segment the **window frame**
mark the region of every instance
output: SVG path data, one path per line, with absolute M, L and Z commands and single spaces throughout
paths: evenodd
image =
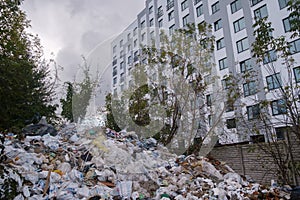
M 236 128 L 236 122 L 235 118 L 228 118 L 230 119 L 226 119 L 226 127 L 227 129 L 231 129 Z
M 215 3 L 211 6 L 212 12 L 212 14 L 214 14 L 220 10 L 220 4 L 218 0 L 216 3 Z
M 296 66 L 298 67 L 294 67 L 293 70 L 295 81 L 297 83 L 299 83 L 300 81 L 300 66 Z
M 233 22 L 234 32 L 235 33 L 236 33 L 246 28 L 245 22 L 245 18 L 243 17 L 242 17 L 237 20 Z M 242 19 L 243 20 L 243 24 L 242 24 L 241 23 Z M 242 26 L 240 25 L 243 25 L 243 28 Z M 237 26 L 238 30 L 236 28 Z
M 163 27 L 163 19 L 162 19 L 158 21 L 158 26 L 159 28 Z
M 258 104 L 253 104 L 255 105 L 248 106 L 246 107 L 247 111 L 247 116 L 248 120 L 251 120 L 258 119 L 260 115 L 260 105 Z M 251 112 L 251 117 L 250 114 L 250 110 Z
M 237 41 L 236 44 L 237 48 L 237 52 L 240 53 L 241 53 L 249 49 L 250 47 L 248 39 L 248 37 L 246 37 L 242 39 Z M 246 41 L 248 43 L 243 43 Z M 241 48 L 241 49 L 239 48 L 240 46 Z
M 189 14 L 185 15 L 182 19 L 183 27 L 185 27 L 189 22 L 188 23 Z
M 214 22 L 214 31 L 218 31 L 219 29 L 223 28 L 222 25 L 222 19 L 218 19 L 218 20 Z
M 149 25 L 151 28 L 154 24 L 154 18 L 153 18 L 149 20 Z
M 266 76 L 266 79 L 267 87 L 269 91 L 280 88 L 280 87 L 282 84 L 280 73 L 279 72 L 268 76 Z
M 169 29 L 169 35 L 172 35 L 174 33 L 175 29 L 175 24 L 174 24 L 170 26 Z
M 288 0 L 278 0 L 278 2 L 280 10 L 281 10 L 287 7 L 288 5 Z M 283 3 L 283 1 L 284 1 L 284 2 Z
M 250 81 L 248 82 L 243 84 L 243 89 L 244 97 L 249 97 L 247 96 L 255 95 L 257 93 L 257 89 L 255 81 Z
M 149 14 L 153 13 L 153 6 L 150 6 L 149 9 Z
M 168 21 L 171 21 L 173 18 L 174 20 L 175 14 L 174 10 L 173 10 L 169 12 L 168 15 Z
M 300 38 L 297 39 L 288 43 L 290 45 L 290 49 L 289 50 L 291 54 L 295 54 L 300 52 Z M 295 50 L 293 51 L 291 51 L 291 47 L 294 47 Z
M 189 1 L 185 0 L 181 3 L 181 11 L 183 11 L 187 9 L 188 7 L 188 2 Z
M 239 63 L 240 67 L 241 74 L 242 73 L 244 73 L 251 70 L 252 68 L 253 70 L 252 61 L 251 63 L 251 58 L 247 58 L 249 59 L 244 60 Z M 246 62 L 249 62 L 250 64 L 251 65 L 247 65 Z
M 284 99 L 278 99 L 276 100 L 275 100 L 270 103 L 271 105 L 272 115 L 274 116 L 278 115 L 287 114 L 287 110 L 286 103 Z
M 212 106 L 212 103 L 211 94 L 207 94 L 209 95 L 206 95 L 206 104 L 208 107 Z
M 223 36 L 221 39 L 220 37 L 220 39 L 216 41 L 216 45 L 218 51 L 219 50 L 225 47 L 225 40 Z
M 240 0 L 236 0 L 230 4 L 231 10 L 231 12 L 232 14 L 238 11 L 242 8 L 241 3 L 241 1 Z
M 203 15 L 203 4 L 199 5 L 196 9 L 196 13 L 197 17 L 201 17 L 199 16 Z
M 219 66 L 219 70 L 222 70 L 228 68 L 228 66 L 227 57 L 225 57 L 223 58 L 218 61 Z
M 259 19 L 263 18 L 268 17 L 269 14 L 268 13 L 267 4 L 264 4 L 264 5 L 254 10 L 254 17 L 255 19 Z M 263 8 L 265 8 L 266 14 L 265 16 L 262 16 L 262 12 L 261 12 Z M 256 12 L 261 11 L 258 13 Z M 256 15 L 259 14 L 259 16 Z

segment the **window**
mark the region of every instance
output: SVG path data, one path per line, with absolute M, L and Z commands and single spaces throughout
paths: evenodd
M 276 51 L 275 50 L 272 50 L 268 51 L 265 55 L 263 60 L 263 64 L 267 64 L 271 62 L 276 61 L 277 59 Z
M 149 22 L 149 26 L 152 27 L 154 24 L 154 19 L 151 19 Z
M 171 11 L 168 15 L 168 19 L 169 21 L 173 19 L 174 19 L 174 11 Z
M 184 11 L 188 6 L 188 1 L 186 0 L 182 2 L 181 5 L 181 10 Z
M 116 77 L 114 78 L 113 79 L 113 86 L 114 84 L 114 87 L 117 82 L 117 77 Z
M 145 28 L 145 20 L 141 22 L 141 29 Z
M 248 38 L 243 38 L 243 39 L 236 42 L 237 48 L 238 53 L 240 53 L 248 49 L 249 49 L 249 47 Z
M 287 113 L 286 103 L 284 99 L 281 99 L 273 101 L 271 103 L 272 112 L 272 115 L 276 115 L 285 114 Z
M 174 0 L 167 0 L 167 8 L 166 6 L 167 10 L 167 11 L 174 7 Z
M 120 40 L 120 47 L 124 46 L 123 45 L 123 40 Z
M 130 55 L 128 58 L 128 64 L 131 64 L 132 63 L 132 59 Z
M 226 125 L 227 129 L 237 128 L 236 127 L 236 122 L 235 118 L 231 118 L 233 119 L 227 119 L 226 121 Z
M 214 24 L 214 30 L 216 31 L 222 28 L 222 20 L 221 19 L 217 20 Z
M 134 47 L 138 46 L 137 45 L 137 40 L 138 39 L 134 40 Z
M 243 16 L 242 18 L 241 18 L 233 23 L 234 28 L 234 32 L 236 33 L 242 30 L 246 27 L 245 24 L 245 20 Z
M 201 5 L 197 7 L 196 10 L 197 17 L 201 16 L 203 13 L 203 5 Z
M 257 4 L 262 1 L 264 0 L 251 0 L 251 5 L 253 6 Z
M 113 61 L 112 65 L 116 65 L 117 63 L 117 57 L 115 56 L 113 57 Z
M 137 51 L 135 51 L 134 54 L 134 62 L 138 61 L 138 60 L 139 56 L 138 58 L 139 54 L 138 56 L 139 52 Z
M 113 53 L 116 53 L 116 50 L 117 46 L 115 44 L 113 47 Z
M 290 45 L 289 50 L 291 54 L 294 54 L 300 52 L 300 39 L 296 39 L 298 40 L 295 40 L 289 43 Z
M 120 83 L 124 82 L 124 73 L 121 73 L 120 76 Z
M 241 9 L 242 8 L 241 4 L 241 0 L 236 0 L 230 4 L 231 8 L 231 12 L 234 13 Z
M 133 31 L 133 32 L 134 37 L 137 33 L 137 27 L 135 27 Z
M 150 15 L 153 11 L 153 6 L 150 6 L 149 9 L 149 13 Z
M 158 23 L 159 28 L 161 28 L 163 25 L 163 20 L 161 19 Z
M 183 22 L 183 27 L 187 25 L 188 24 L 188 20 L 189 14 L 185 16 L 184 16 L 182 20 Z
M 264 143 L 265 141 L 265 136 L 263 135 L 254 135 L 250 136 L 250 139 L 252 143 Z
M 278 0 L 280 9 L 282 9 L 286 7 L 287 7 L 288 1 L 289 0 Z
M 260 114 L 260 111 L 259 104 L 254 105 L 245 107 L 247 108 L 247 114 L 248 120 L 256 119 L 259 118 Z
M 240 63 L 240 69 L 242 73 L 246 73 L 244 72 L 251 70 L 253 68 L 251 64 L 251 59 L 246 59 L 248 60 L 245 60 L 241 62 Z
M 295 28 L 291 25 L 293 25 L 293 22 L 292 21 L 296 18 L 294 17 L 288 17 L 284 19 L 283 18 L 283 23 L 285 32 L 287 32 L 291 31 L 291 29 Z
M 224 58 L 218 61 L 219 63 L 219 69 L 222 70 L 228 68 L 227 62 L 227 58 Z
M 223 79 L 222 81 L 221 79 L 222 88 L 225 90 L 229 88 L 229 79 Z
M 219 1 L 217 2 L 211 6 L 212 10 L 212 14 L 213 14 L 220 10 L 220 8 Z
M 266 79 L 268 90 L 271 90 L 279 88 L 281 85 L 281 80 L 280 73 L 277 73 L 266 77 Z
M 145 39 L 145 33 L 143 33 L 142 36 L 141 40 L 144 41 Z
M 207 106 L 211 106 L 212 105 L 212 101 L 210 93 L 209 95 L 206 95 L 206 102 Z
M 244 97 L 245 97 L 256 94 L 256 86 L 255 81 L 250 81 L 250 82 L 243 84 Z
M 211 126 L 212 126 L 212 116 L 210 115 L 208 115 L 208 125 Z
M 124 62 L 121 62 L 120 65 L 120 70 L 122 70 L 125 65 L 124 66 Z
M 150 38 L 153 39 L 155 39 L 155 34 L 153 30 L 150 34 Z
M 276 129 L 275 127 L 275 131 L 277 139 L 278 140 L 285 140 L 285 135 L 287 132 L 287 127 L 277 127 Z
M 175 25 L 171 25 L 173 26 L 169 27 L 169 34 L 172 35 L 173 34 L 175 29 Z
M 225 47 L 225 43 L 224 38 L 222 38 L 216 41 L 217 49 L 218 50 Z
M 158 15 L 157 13 L 158 17 L 159 19 L 162 15 L 163 17 L 163 9 L 161 5 L 158 9 Z
M 127 47 L 127 52 L 130 52 L 131 51 L 131 47 L 130 43 Z
M 114 96 L 118 95 L 117 94 L 117 89 L 115 87 L 114 92 Z
M 294 74 L 295 78 L 295 80 L 297 83 L 300 82 L 300 67 L 297 67 L 293 69 Z
M 113 76 L 116 76 L 117 74 L 117 67 L 114 67 L 113 70 Z
M 121 50 L 120 53 L 120 60 L 122 58 L 124 54 L 123 50 Z
M 131 37 L 131 33 L 128 33 L 127 36 L 127 40 L 129 41 Z
M 255 18 L 263 18 L 268 16 L 267 7 L 266 5 L 263 6 L 255 10 L 254 13 Z
M 234 111 L 234 101 L 232 100 L 227 100 L 227 102 L 225 104 L 225 111 L 228 112 Z
M 194 3 L 195 6 L 197 4 L 202 1 L 200 0 L 195 0 Z

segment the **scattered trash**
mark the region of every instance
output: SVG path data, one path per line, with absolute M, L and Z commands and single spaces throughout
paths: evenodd
M 153 138 L 141 139 L 133 132 L 123 131 L 119 132 L 109 129 L 105 129 L 100 126 L 91 128 L 94 124 L 99 125 L 97 120 L 92 123 L 85 121 L 85 130 L 83 125 L 79 131 L 74 124 L 64 125 L 59 131 L 53 130 L 51 126 L 43 119 L 39 124 L 27 126 L 23 130 L 25 137 L 19 141 L 12 132 L 6 136 L 1 144 L 3 149 L 2 162 L 0 166 L 1 177 L 0 182 L 0 199 L 28 200 L 55 199 L 61 200 L 76 199 L 88 200 L 109 199 L 128 199 L 139 200 L 154 199 L 177 200 L 216 199 L 296 199 L 300 196 L 299 187 L 293 188 L 287 186 L 280 188 L 276 182 L 272 181 L 271 187 L 267 188 L 255 182 L 249 177 L 243 178 L 224 163 L 211 158 L 198 157 L 194 155 L 184 156 L 179 156 L 170 153 Z

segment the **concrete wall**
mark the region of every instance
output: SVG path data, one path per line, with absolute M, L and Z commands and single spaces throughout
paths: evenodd
M 225 162 L 234 170 L 238 173 L 245 176 L 249 176 L 259 183 L 264 184 L 270 184 L 272 179 L 274 180 L 278 180 L 277 164 L 275 164 L 271 154 L 266 152 L 270 147 L 265 143 L 258 144 L 243 144 L 231 145 L 217 146 L 210 152 L 210 156 L 219 160 Z M 300 165 L 300 145 L 294 140 L 292 140 L 292 144 L 290 146 L 292 150 L 295 161 Z M 279 145 L 271 145 L 274 153 L 276 146 L 278 149 L 282 154 L 285 160 L 286 153 L 286 149 L 284 147 L 285 142 L 281 141 L 277 143 Z M 300 183 L 300 177 L 296 175 L 296 179 L 298 179 L 298 186 Z M 291 179 L 294 184 L 297 183 Z

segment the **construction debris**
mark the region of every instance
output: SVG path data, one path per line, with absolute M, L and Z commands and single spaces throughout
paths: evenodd
M 194 155 L 184 156 L 179 156 L 170 153 L 153 138 L 139 139 L 135 133 L 118 132 L 98 127 L 78 132 L 74 124 L 65 125 L 56 135 L 51 131 L 47 133 L 35 133 L 27 133 L 31 129 L 27 128 L 25 138 L 21 140 L 17 139 L 13 133 L 1 134 L 2 140 L 1 145 L 2 149 L 0 169 L 1 176 L 0 181 L 0 199 L 29 200 L 41 200 L 56 199 L 60 200 L 77 199 L 87 200 L 104 199 L 170 199 L 181 200 L 206 199 L 215 200 L 220 199 L 224 200 L 228 199 L 297 199 L 297 197 L 291 198 L 291 188 L 265 187 L 257 183 L 251 183 L 236 173 L 226 164 L 211 158 L 198 157 Z M 296 189 L 293 194 L 299 194 Z

